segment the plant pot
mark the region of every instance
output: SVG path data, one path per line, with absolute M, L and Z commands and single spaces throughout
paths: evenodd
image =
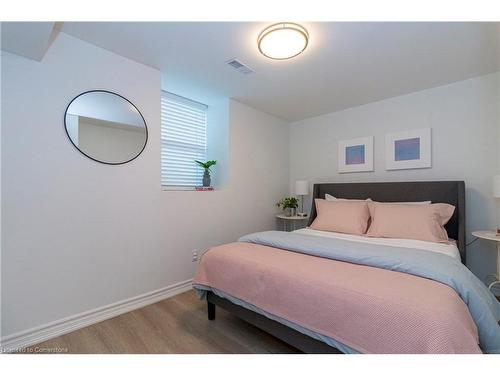
M 287 208 L 287 216 L 296 216 L 296 208 Z
M 209 187 L 211 184 L 211 177 L 209 172 L 207 171 L 205 171 L 203 177 L 203 186 L 205 187 Z

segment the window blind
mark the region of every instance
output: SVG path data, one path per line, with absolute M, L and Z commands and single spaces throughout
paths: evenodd
M 202 185 L 203 169 L 197 166 L 194 160 L 206 161 L 206 155 L 207 106 L 202 104 L 174 94 L 162 91 L 161 101 L 161 186 L 184 187 L 192 187 Z

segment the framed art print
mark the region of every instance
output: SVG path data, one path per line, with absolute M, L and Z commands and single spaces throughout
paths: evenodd
M 410 169 L 427 168 L 431 168 L 431 128 L 393 133 L 386 135 L 385 153 L 386 163 L 386 170 Z
M 373 137 L 363 137 L 359 138 L 339 141 L 338 148 L 338 169 L 339 173 L 374 171 L 373 154 Z

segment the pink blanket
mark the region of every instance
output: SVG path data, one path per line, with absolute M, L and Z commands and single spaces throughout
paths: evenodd
M 451 287 L 431 280 L 407 274 L 307 255 L 249 243 L 232 243 L 213 248 L 204 255 L 193 283 L 217 289 L 255 306 L 267 312 L 318 333 L 332 338 L 362 353 L 480 353 L 477 329 L 465 304 Z

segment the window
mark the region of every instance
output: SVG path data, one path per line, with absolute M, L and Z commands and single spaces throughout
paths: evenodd
M 192 187 L 202 185 L 203 169 L 195 164 L 194 160 L 206 161 L 206 148 L 207 106 L 202 104 L 174 94 L 162 91 L 161 100 L 161 185 L 169 187 Z

